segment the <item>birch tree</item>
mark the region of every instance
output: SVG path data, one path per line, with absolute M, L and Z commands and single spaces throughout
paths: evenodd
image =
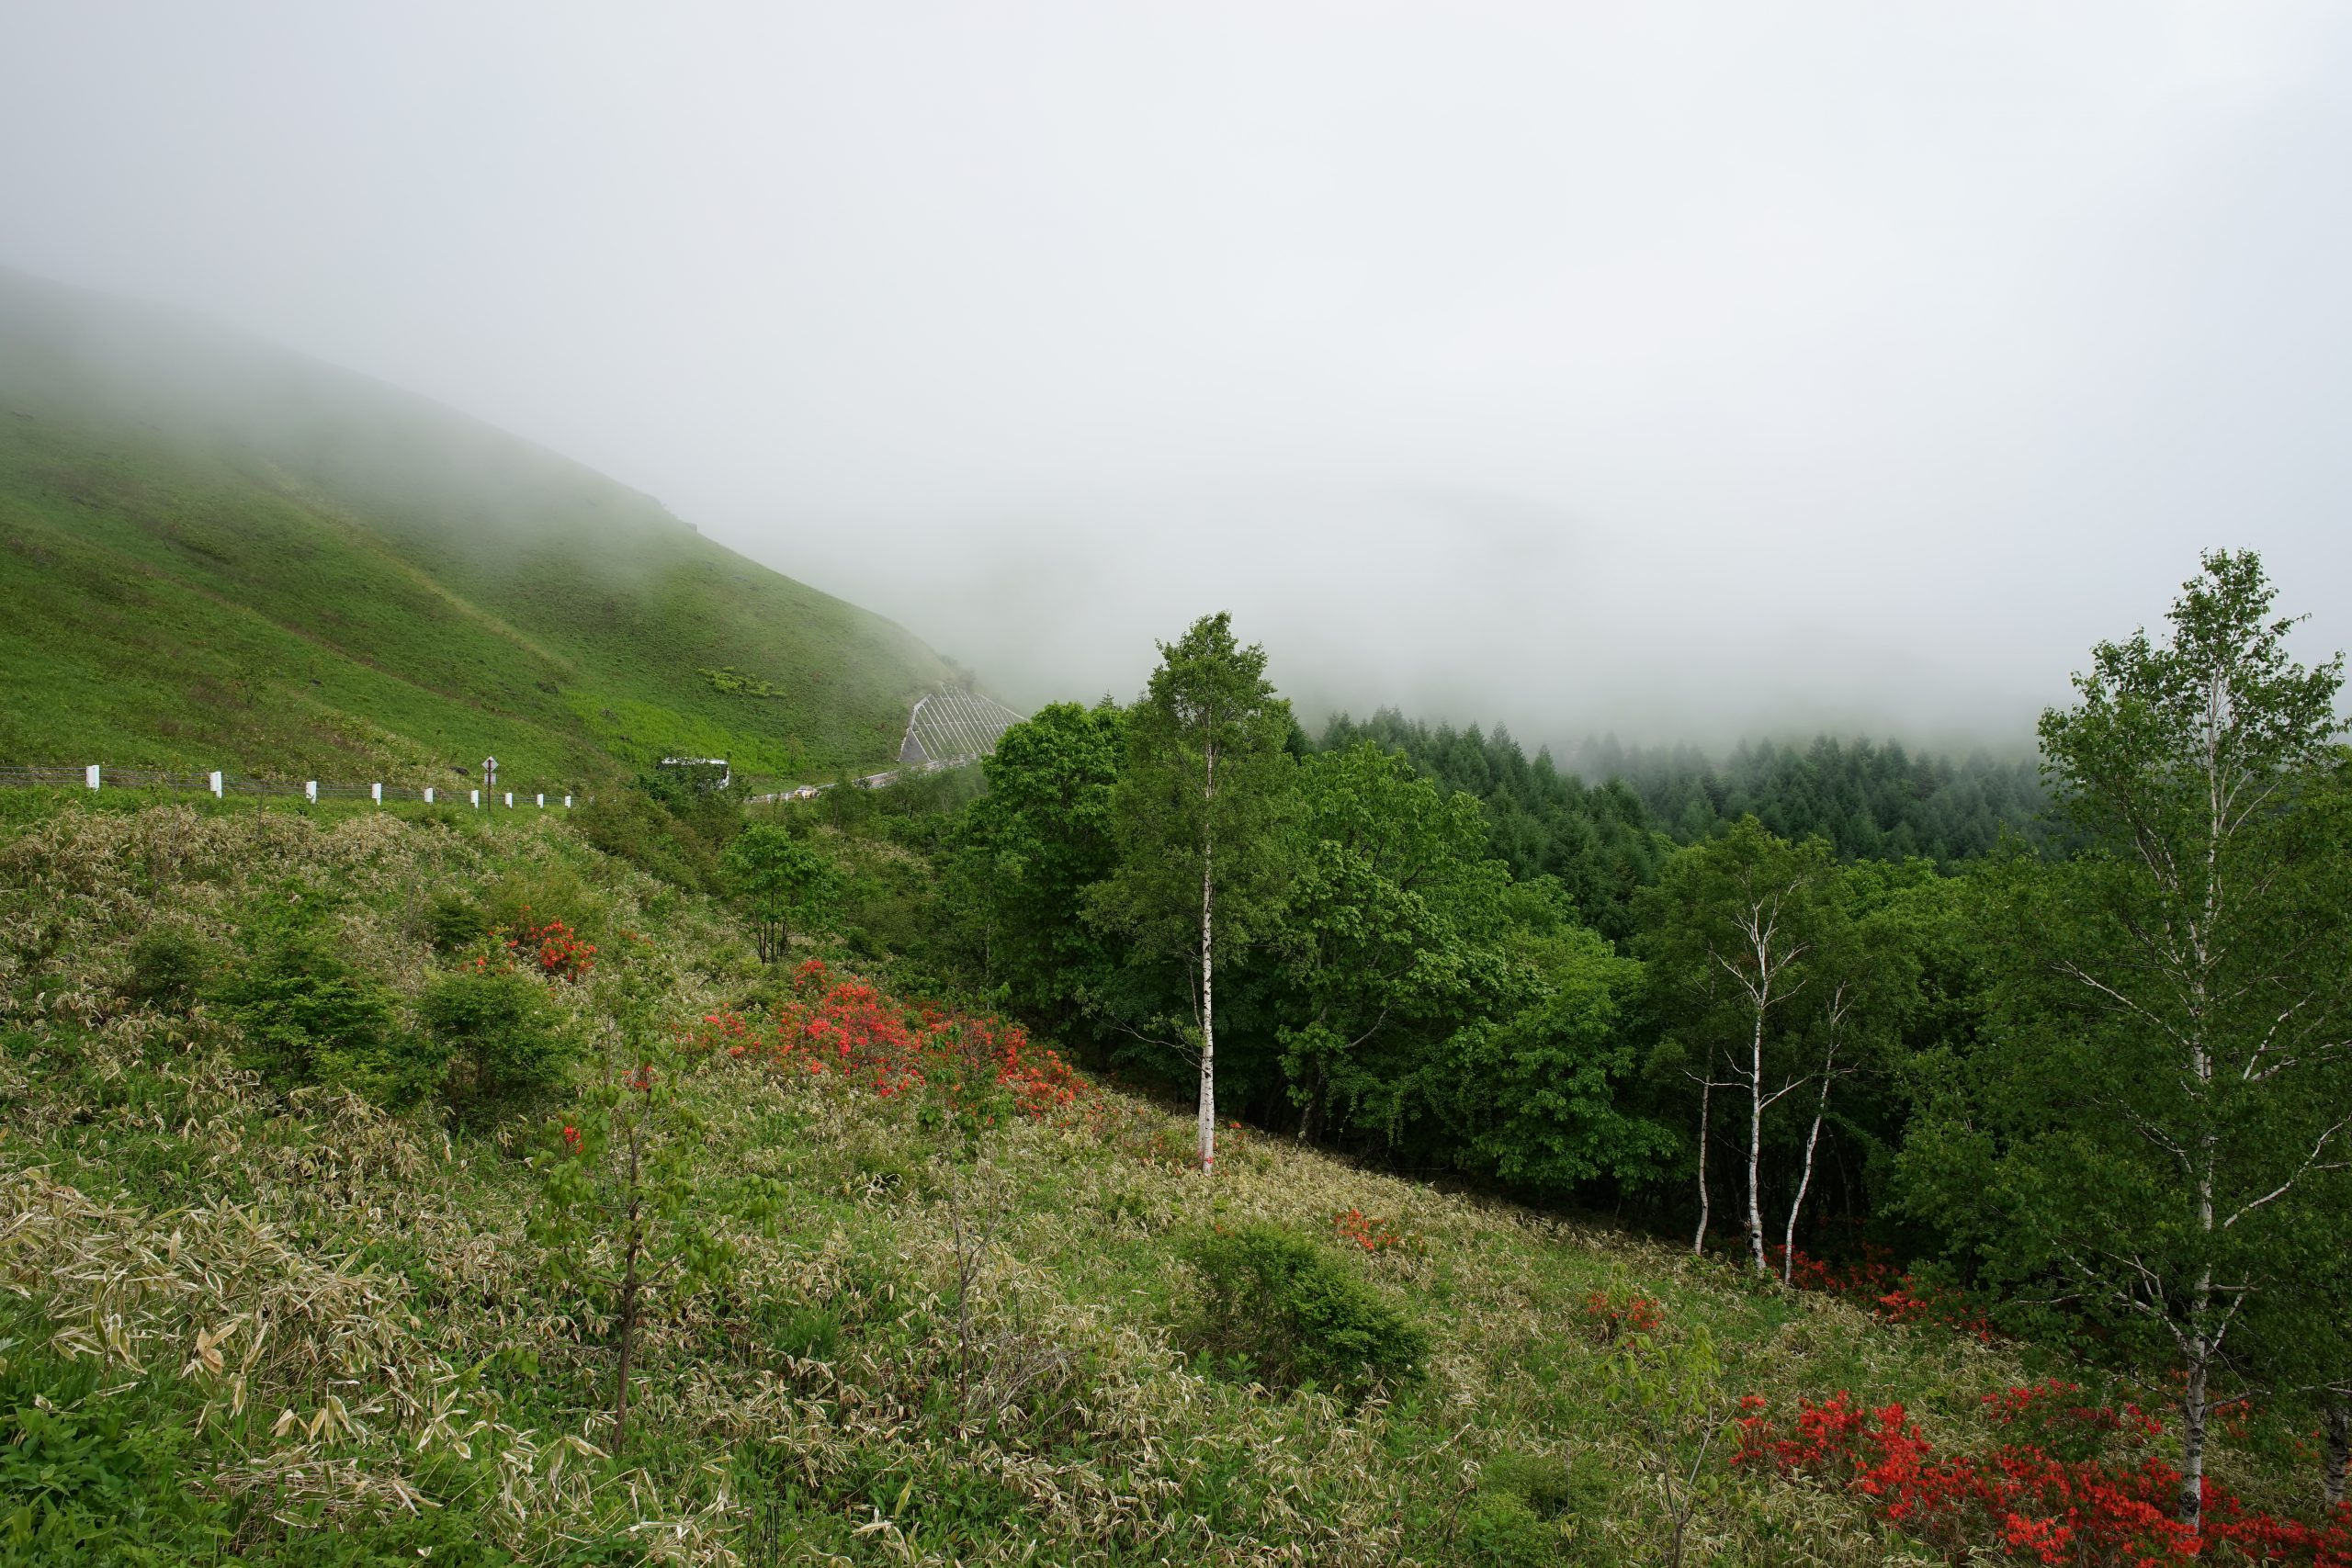
M 1997 1277 L 2061 1281 L 2065 1303 L 2163 1348 L 2179 1378 L 2180 1517 L 2198 1521 L 2216 1376 L 2231 1374 L 2249 1303 L 2291 1297 L 2299 1271 L 2341 1243 L 2340 1216 L 2320 1235 L 2308 1189 L 2347 1163 L 2348 1080 L 2341 752 L 2334 744 L 2342 658 L 2309 669 L 2291 660 L 2271 587 L 2253 553 L 2210 555 L 2170 610 L 2170 637 L 2098 644 L 2071 707 L 2046 712 L 2039 725 L 2046 773 L 2080 852 L 2063 864 L 2018 861 L 1996 879 L 1990 940 L 2006 951 L 1987 1028 L 1951 1104 L 1914 1136 L 1914 1161 L 1938 1205 Z
M 1810 963 L 1816 979 L 1800 1016 L 1807 1036 L 1798 1043 L 1799 1061 L 1809 1063 L 1811 1111 L 1783 1227 L 1781 1273 L 1783 1283 L 1792 1283 L 1797 1256 L 1797 1234 L 1838 1086 L 1864 1075 L 1880 1076 L 1904 1023 L 1920 1007 L 1926 925 L 1940 915 L 1935 869 L 1923 860 L 1900 863 L 1865 863 L 1827 870 L 1826 897 L 1812 908 Z
M 1763 1187 L 1766 1116 L 1780 1100 L 1815 1080 L 1813 1072 L 1791 1060 L 1797 1032 L 1788 1015 L 1817 978 L 1815 954 L 1831 868 L 1826 845 L 1816 839 L 1793 846 L 1769 832 L 1750 817 L 1723 836 L 1685 851 L 1669 863 L 1648 900 L 1649 955 L 1685 1030 L 1702 1040 L 1707 1066 L 1698 1075 L 1702 1089 L 1702 1160 L 1715 1090 L 1728 1089 L 1742 1097 L 1746 1112 L 1746 1232 L 1753 1267 L 1767 1273 Z M 1704 1246 L 1704 1218 L 1694 1246 Z
M 1161 660 L 1127 722 L 1127 755 L 1111 802 L 1119 859 L 1111 875 L 1089 893 L 1089 911 L 1097 923 L 1129 938 L 1147 960 L 1181 962 L 1191 1005 L 1182 1045 L 1198 1063 L 1198 1147 L 1203 1171 L 1214 1170 L 1216 1136 L 1216 978 L 1218 955 L 1248 945 L 1279 919 L 1285 860 L 1285 819 L 1291 810 L 1292 759 L 1283 747 L 1293 728 L 1289 709 L 1266 678 L 1263 648 L 1237 645 L 1227 613 L 1203 617 L 1177 642 L 1159 645 Z
M 1832 1089 L 1839 1077 L 1854 1071 L 1851 1048 L 1861 989 L 1850 976 L 1839 976 L 1830 982 L 1821 1018 L 1819 1066 L 1813 1074 L 1815 1092 L 1812 1116 L 1804 1144 L 1797 1183 L 1786 1213 L 1781 1272 L 1783 1284 L 1792 1283 L 1796 1255 L 1796 1232 L 1803 1207 L 1812 1183 L 1821 1132 L 1827 1116 Z

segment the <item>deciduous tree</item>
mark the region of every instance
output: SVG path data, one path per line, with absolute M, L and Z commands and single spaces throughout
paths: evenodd
M 2341 658 L 2310 668 L 2293 660 L 2270 584 L 2253 553 L 2210 555 L 2171 609 L 2168 638 L 2100 643 L 2071 707 L 2048 711 L 2039 726 L 2047 773 L 2080 852 L 2065 863 L 2019 860 L 1998 878 L 1995 937 L 2008 949 L 1985 1042 L 1908 1155 L 1929 1209 L 1962 1233 L 1995 1273 L 2015 1280 L 2061 1279 L 2075 1303 L 2124 1329 L 2135 1325 L 2169 1351 L 2180 1379 L 2181 1517 L 2197 1521 L 2214 1379 L 2228 1364 L 2250 1302 L 2288 1289 L 2319 1249 L 2341 1247 L 2341 1216 L 2315 1234 L 2307 1185 L 2346 1164 L 2352 1108 L 2345 949 L 2346 843 L 2338 803 Z
M 1322 1134 L 1335 1095 L 1351 1110 L 1403 1087 L 1396 1063 L 1362 1068 L 1363 1053 L 1390 1028 L 1410 1030 L 1425 1041 L 1444 1036 L 1453 1021 L 1491 1010 L 1498 998 L 1507 963 L 1497 945 L 1506 919 L 1509 869 L 1488 855 L 1482 808 L 1468 793 L 1442 795 L 1399 756 L 1364 741 L 1343 750 L 1310 755 L 1298 770 L 1299 807 L 1282 945 L 1292 1019 L 1280 1029 L 1284 1069 L 1310 1136 Z
M 1116 860 L 1112 799 L 1125 743 L 1125 714 L 1106 700 L 1091 708 L 1054 703 L 1004 731 L 982 765 L 989 792 L 970 805 L 953 885 L 972 924 L 988 982 L 1006 985 L 1012 1002 L 1053 1019 L 1068 1016 L 1096 982 L 1105 959 L 1101 934 L 1082 919 L 1086 890 L 1109 875 Z
M 1826 844 L 1815 839 L 1791 845 L 1748 818 L 1724 836 L 1677 854 L 1645 901 L 1648 955 L 1669 1011 L 1702 1052 L 1701 1220 L 1694 1247 L 1703 1247 L 1708 1204 L 1705 1185 L 1706 1114 L 1716 1089 L 1735 1089 L 1747 1103 L 1746 1229 L 1754 1268 L 1767 1271 L 1762 1169 L 1766 1115 L 1778 1101 L 1815 1080 L 1815 1065 L 1791 1019 L 1800 996 L 1820 986 L 1822 928 L 1829 913 L 1828 886 L 1832 871 Z
M 550 1268 L 591 1313 L 609 1320 L 616 1355 L 611 1408 L 616 1450 L 626 1442 L 632 1372 L 639 1329 L 651 1303 L 719 1283 L 734 1267 L 734 1251 L 712 1221 L 728 1195 L 697 1185 L 695 1177 L 701 1123 L 676 1094 L 682 1062 L 663 1043 L 654 1013 L 666 987 L 649 955 L 629 955 L 605 979 L 615 1028 L 601 1078 L 587 1089 L 578 1108 L 556 1121 L 548 1148 L 534 1159 L 541 1180 L 540 1201 L 527 1221 L 530 1237 L 545 1249 Z M 755 1212 L 758 1203 L 735 1202 L 738 1212 Z
M 1266 678 L 1263 648 L 1236 643 L 1227 614 L 1202 617 L 1178 642 L 1160 645 L 1161 660 L 1127 720 L 1127 754 L 1111 805 L 1120 857 L 1111 875 L 1091 892 L 1090 911 L 1099 925 L 1126 937 L 1146 958 L 1183 962 L 1193 1014 L 1184 1033 L 1199 1066 L 1198 1143 L 1203 1169 L 1215 1166 L 1215 985 L 1216 955 L 1246 944 L 1272 926 L 1281 907 L 1293 762 L 1285 746 L 1294 728 L 1288 707 Z
M 775 963 L 786 953 L 792 931 L 820 925 L 829 915 L 839 894 L 839 878 L 826 857 L 780 827 L 763 824 L 746 828 L 723 854 L 721 866 L 728 888 L 750 919 L 759 956 L 765 963 Z

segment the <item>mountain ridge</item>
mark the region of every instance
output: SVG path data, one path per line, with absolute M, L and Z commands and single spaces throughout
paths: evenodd
M 0 267 L 0 594 L 17 610 L 0 632 L 0 760 L 298 770 L 432 772 L 492 752 L 548 782 L 617 774 L 679 750 L 730 756 L 757 772 L 814 774 L 893 757 L 912 699 L 960 674 L 905 627 L 726 549 L 641 492 L 455 408 L 166 307 L 120 300 Z M 753 682 L 717 680 L 710 670 L 739 670 Z

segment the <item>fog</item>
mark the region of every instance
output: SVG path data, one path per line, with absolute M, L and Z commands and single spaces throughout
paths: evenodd
M 2352 642 L 2352 10 L 2290 5 L 1692 6 L 1006 4 L 704 7 L 239 6 L 8 6 L 0 23 L 0 265 L 188 308 L 447 402 L 604 469 L 753 558 L 898 618 L 1016 705 L 1136 691 L 1161 638 L 1227 607 L 1311 717 L 1337 705 L 1507 724 L 1524 739 L 1725 740 L 1827 726 L 1941 743 L 2016 743 L 2095 640 L 2154 620 L 2206 546 L 2261 547 L 2316 654 Z

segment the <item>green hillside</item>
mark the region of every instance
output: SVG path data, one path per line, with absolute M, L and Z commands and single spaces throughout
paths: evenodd
M 1005 1026 L 902 1002 L 845 974 L 840 943 L 798 944 L 832 972 L 759 964 L 729 910 L 598 853 L 563 819 L 425 807 L 260 810 L 17 794 L 0 813 L 0 1564 L 81 1562 L 359 1564 L 1191 1564 L 1498 1568 L 1661 1563 L 1681 1528 L 1689 1563 L 1860 1568 L 1946 1561 L 1875 1517 L 1865 1497 L 1725 1461 L 1743 1394 L 1788 1414 L 1804 1395 L 1905 1402 L 1939 1446 L 1988 1442 L 1984 1403 L 2029 1375 L 2014 1348 L 1747 1278 L 1738 1267 L 1363 1169 L 1288 1137 L 1233 1134 L 1213 1180 L 1189 1165 L 1190 1116 L 1079 1080 Z M 560 1137 L 639 1111 L 601 1090 L 651 1060 L 649 1163 L 684 1201 L 654 1234 L 658 1268 L 688 1225 L 721 1266 L 664 1275 L 636 1322 L 627 1435 L 611 1420 L 617 1353 L 614 1301 L 566 1257 L 610 1279 L 616 1242 L 556 1224 L 569 1159 L 603 1170 L 619 1148 Z M 488 1102 L 465 1066 L 526 1030 L 578 1054 L 540 1092 Z M 506 953 L 515 920 L 560 919 L 597 946 L 589 964 Z M 447 1073 L 392 1112 L 345 1089 L 392 1100 L 379 1065 Z M 1253 1253 L 1299 1270 L 1270 1304 L 1246 1289 Z M 2233 1444 L 2223 1473 L 2258 1497 L 2279 1482 Z M 514 1001 L 512 1016 L 443 1005 L 480 994 Z M 1291 1310 L 1310 1312 L 1321 1339 L 1285 1340 Z
M 944 661 L 902 628 L 706 541 L 653 501 L 571 461 L 421 398 L 170 311 L 89 294 L 0 269 L 0 763 L 106 762 L 416 781 L 494 751 L 518 786 L 607 776 L 669 751 L 728 756 L 756 771 L 794 773 L 892 758 L 912 697 L 948 676 Z

